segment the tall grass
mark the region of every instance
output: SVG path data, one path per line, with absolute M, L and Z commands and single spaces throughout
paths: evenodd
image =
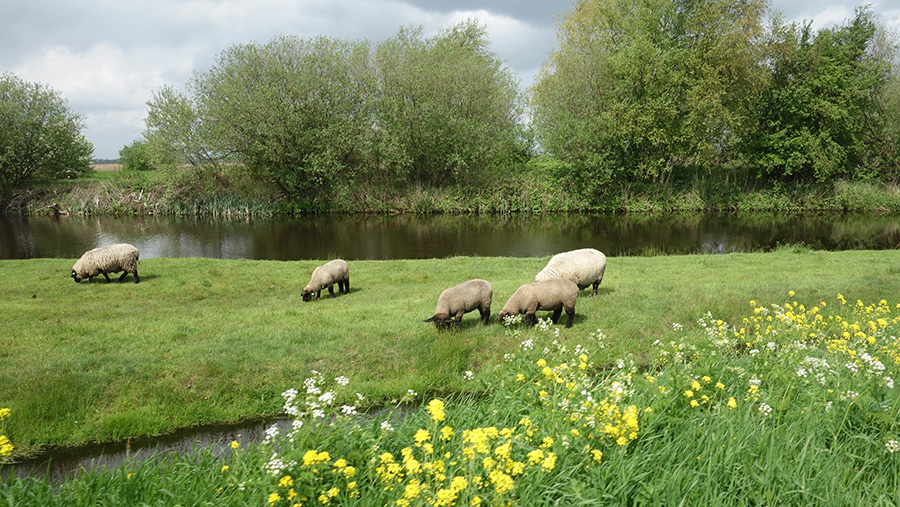
M 533 161 L 509 170 L 515 177 L 499 177 L 487 184 L 478 184 L 432 187 L 414 183 L 373 183 L 362 180 L 348 180 L 327 195 L 287 196 L 270 184 L 256 180 L 240 165 L 226 165 L 200 176 L 191 171 L 165 172 L 96 172 L 89 178 L 43 185 L 34 189 L 25 189 L 6 197 L 0 208 L 9 212 L 95 214 L 150 214 L 217 216 L 267 216 L 279 214 L 321 213 L 444 213 L 639 212 L 765 211 L 900 212 L 897 188 L 880 182 L 846 181 L 811 183 L 761 180 L 747 167 L 683 170 L 663 182 L 614 182 L 588 193 L 581 192 L 570 180 L 568 173 L 551 163 Z
M 0 488 L 0 500 L 15 506 L 38 500 L 45 505 L 90 505 L 116 503 L 169 503 L 233 505 L 644 505 L 894 505 L 900 491 L 900 388 L 894 381 L 900 367 L 900 303 L 852 301 L 840 294 L 823 300 L 791 292 L 779 304 L 749 300 L 733 322 L 708 313 L 693 321 L 672 324 L 673 339 L 655 341 L 647 353 L 597 362 L 618 338 L 601 332 L 590 333 L 576 344 L 545 320 L 528 335 L 515 327 L 503 330 L 518 343 L 499 364 L 463 376 L 480 394 L 425 396 L 409 389 L 401 401 L 420 401 L 420 408 L 401 418 L 386 416 L 374 419 L 357 416 L 356 405 L 338 400 L 364 399 L 351 377 L 314 374 L 282 393 L 283 410 L 295 419 L 289 431 L 270 430 L 265 442 L 233 452 L 228 460 L 186 458 L 82 476 L 55 491 L 44 481 L 10 480 Z

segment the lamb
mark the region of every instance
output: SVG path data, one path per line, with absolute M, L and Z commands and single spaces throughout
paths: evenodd
M 553 311 L 552 322 L 556 324 L 564 309 L 567 315 L 566 328 L 570 328 L 573 324 L 575 312 L 575 305 L 579 289 L 575 283 L 564 279 L 552 279 L 526 284 L 519 287 L 503 307 L 498 315 L 498 320 L 502 322 L 507 316 L 514 316 L 525 313 L 525 325 L 533 326 L 536 322 L 535 315 L 536 310 Z
M 596 295 L 605 271 L 607 260 L 603 253 L 595 249 L 587 248 L 557 254 L 552 257 L 544 269 L 535 276 L 535 281 L 542 281 L 561 278 L 574 282 L 581 290 L 593 284 L 592 295 Z
M 337 283 L 341 294 L 349 293 L 349 270 L 348 263 L 341 259 L 336 259 L 318 267 L 313 271 L 310 282 L 304 288 L 301 293 L 303 301 L 309 301 L 313 299 L 319 299 L 322 289 L 327 288 L 330 296 L 334 298 L 333 284 Z
M 481 279 L 473 279 L 444 290 L 439 296 L 434 316 L 424 322 L 434 322 L 436 328 L 440 329 L 449 327 L 452 323 L 459 329 L 464 314 L 477 309 L 481 317 L 483 325 L 487 325 L 489 321 L 493 289 L 490 283 Z M 453 316 L 457 317 L 454 322 Z
M 94 276 L 102 274 L 108 283 L 111 282 L 108 273 L 124 272 L 117 281 L 123 282 L 128 273 L 132 273 L 135 284 L 140 282 L 137 270 L 137 264 L 139 257 L 139 250 L 131 244 L 114 244 L 93 249 L 84 253 L 78 261 L 74 264 L 71 276 L 77 283 L 86 278 L 91 282 Z

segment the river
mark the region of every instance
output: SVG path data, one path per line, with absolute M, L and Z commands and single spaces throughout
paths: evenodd
M 634 214 L 378 215 L 322 216 L 237 220 L 150 216 L 136 217 L 48 216 L 0 217 L 0 259 L 53 258 L 78 258 L 84 251 L 102 245 L 120 242 L 132 243 L 140 250 L 142 259 L 162 257 L 201 257 L 235 259 L 291 260 L 341 258 L 349 260 L 380 260 L 404 258 L 439 258 L 459 255 L 476 256 L 542 257 L 581 247 L 595 247 L 610 256 L 673 254 L 714 254 L 770 250 L 784 244 L 800 244 L 822 250 L 893 249 L 900 247 L 900 215 L 836 214 L 719 213 L 715 214 Z

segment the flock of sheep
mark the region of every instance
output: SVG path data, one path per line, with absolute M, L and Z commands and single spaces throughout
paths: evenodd
M 566 328 L 571 327 L 574 320 L 576 299 L 580 290 L 593 285 L 592 294 L 596 294 L 606 268 L 606 256 L 598 250 L 587 248 L 558 254 L 552 257 L 545 268 L 535 276 L 535 282 L 520 286 L 509 299 L 498 314 L 499 321 L 522 314 L 526 325 L 535 325 L 535 311 L 553 311 L 552 322 L 557 323 L 563 311 L 567 314 Z M 487 325 L 490 318 L 493 288 L 487 280 L 473 279 L 444 290 L 439 296 L 434 315 L 424 322 L 432 322 L 440 329 L 454 325 L 458 328 L 465 313 L 478 310 L 483 324 Z M 333 287 L 336 283 L 341 293 L 349 293 L 349 266 L 345 261 L 337 259 L 316 268 L 308 285 L 301 292 L 304 302 L 319 298 L 323 290 L 327 289 L 331 297 L 335 297 Z
M 552 322 L 557 323 L 563 311 L 567 314 L 566 328 L 571 327 L 574 320 L 576 299 L 580 290 L 593 285 L 592 294 L 596 294 L 606 268 L 606 256 L 596 249 L 586 248 L 557 254 L 551 258 L 546 267 L 535 276 L 535 282 L 521 285 L 509 299 L 498 314 L 499 321 L 522 314 L 526 325 L 535 325 L 535 311 L 553 311 Z M 483 325 L 489 324 L 493 289 L 490 283 L 481 279 L 473 279 L 444 290 L 439 296 L 434 315 L 424 322 L 433 322 L 437 328 L 459 327 L 464 314 L 478 309 Z M 140 281 L 137 270 L 138 249 L 129 244 L 116 244 L 88 250 L 74 265 L 71 276 L 77 283 L 85 279 L 92 281 L 94 276 L 103 275 L 110 283 L 109 273 L 124 272 L 118 279 L 121 283 L 128 274 L 133 274 L 135 284 Z M 310 281 L 301 293 L 303 301 L 309 301 L 320 297 L 323 290 L 327 289 L 331 297 L 335 297 L 333 288 L 336 283 L 341 294 L 349 293 L 349 266 L 344 260 L 336 259 L 314 269 Z

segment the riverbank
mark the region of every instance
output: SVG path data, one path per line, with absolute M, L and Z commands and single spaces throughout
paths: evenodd
M 185 455 L 123 460 L 121 467 L 78 474 L 61 484 L 44 479 L 10 479 L 0 484 L 3 505 L 57 505 L 140 504 L 293 505 L 299 501 L 346 505 L 402 505 L 442 501 L 449 505 L 555 505 L 575 503 L 665 505 L 682 502 L 699 505 L 807 505 L 812 501 L 843 506 L 888 503 L 900 492 L 900 430 L 897 425 L 898 301 L 872 294 L 896 294 L 898 252 L 817 252 L 785 247 L 773 253 L 612 259 L 598 297 L 581 296 L 573 329 L 540 326 L 527 330 L 479 325 L 471 315 L 458 333 L 439 333 L 425 324 L 414 339 L 437 353 L 484 331 L 494 336 L 472 355 L 480 362 L 451 375 L 461 389 L 409 387 L 403 380 L 389 387 L 398 399 L 422 404 L 402 419 L 360 418 L 353 414 L 371 398 L 359 398 L 374 386 L 351 356 L 335 368 L 331 364 L 292 381 L 277 399 L 299 422 L 249 446 L 235 440 Z M 484 268 L 505 292 L 518 272 L 544 261 L 495 258 L 455 258 L 444 261 L 358 262 L 358 292 L 296 309 L 312 320 L 343 303 L 364 306 L 359 296 L 376 289 L 384 312 L 371 317 L 368 329 L 390 320 L 402 341 L 409 315 L 421 311 L 415 287 L 406 292 L 406 304 L 391 297 L 390 287 L 415 275 L 424 287 L 449 263 L 454 271 Z M 151 267 L 233 276 L 236 286 L 252 278 L 271 291 L 278 291 L 264 273 L 283 263 L 217 261 L 195 266 L 186 259 Z M 95 309 L 115 302 L 101 294 L 117 291 L 117 299 L 135 287 L 153 296 L 167 282 L 146 272 L 142 284 L 87 285 Z M 27 414 L 28 405 L 15 403 L 0 431 L 15 440 L 15 420 Z M 376 383 L 403 379 L 404 357 L 417 354 L 402 347 L 392 359 L 399 366 Z M 143 341 L 121 342 L 122 331 L 107 346 L 126 356 Z M 309 361 L 298 346 L 295 357 L 275 359 L 268 369 L 285 369 L 289 362 Z M 206 348 L 200 334 L 178 342 L 198 352 Z M 13 263 L 22 272 L 51 267 L 28 261 Z M 125 372 L 109 389 L 134 382 L 134 372 Z M 178 348 L 157 337 L 153 346 L 173 353 Z M 337 327 L 348 320 L 344 311 L 329 317 Z M 83 366 L 92 361 L 84 348 L 74 360 Z M 193 370 L 210 355 L 207 350 L 188 366 Z M 355 346 L 356 338 L 348 335 L 337 347 Z M 229 392 L 229 378 L 220 378 L 221 394 Z M 151 370 L 158 361 L 144 350 Z M 171 302 L 174 308 L 191 304 L 184 299 Z M 256 292 L 243 305 L 256 307 Z M 227 290 L 212 282 L 209 293 Z M 84 375 L 86 369 L 69 368 L 73 375 Z M 104 339 L 91 342 L 95 354 Z M 181 308 L 172 315 L 184 323 Z M 149 382 L 140 382 L 152 399 Z
M 502 181 L 486 189 L 454 187 L 435 188 L 350 185 L 326 195 L 290 199 L 263 183 L 252 180 L 240 168 L 225 167 L 213 178 L 202 180 L 192 179 L 189 174 L 170 175 L 155 171 L 142 172 L 98 171 L 88 178 L 47 184 L 37 188 L 21 189 L 8 194 L 0 202 L 0 214 L 125 215 L 178 215 L 228 217 L 281 216 L 315 213 L 533 213 L 578 212 L 612 213 L 735 212 L 839 212 L 900 213 L 900 186 L 875 182 L 783 183 L 759 180 L 745 173 L 711 175 L 699 172 L 659 184 L 641 183 L 609 184 L 590 196 L 576 195 L 554 175 L 534 169 L 524 169 L 518 181 Z
M 51 446 L 66 446 L 168 433 L 177 429 L 274 415 L 283 409 L 279 394 L 315 371 L 352 377 L 369 406 L 387 405 L 401 398 L 408 389 L 431 394 L 472 390 L 463 373 L 492 367 L 533 331 L 521 330 L 517 336 L 497 323 L 481 328 L 469 314 L 460 333 L 440 333 L 421 321 L 432 314 L 437 296 L 443 289 L 470 278 L 485 278 L 494 284 L 493 316 L 520 284 L 530 282 L 547 259 L 458 257 L 445 259 L 351 262 L 351 294 L 304 304 L 298 295 L 318 261 L 295 262 L 160 258 L 140 261 L 141 284 L 74 284 L 68 276 L 74 259 L 1 260 L 0 322 L 5 330 L 5 366 L 0 373 L 0 400 L 15 412 L 6 429 L 21 457 Z M 691 326 L 708 311 L 729 319 L 744 314 L 748 299 L 779 300 L 788 289 L 817 300 L 842 293 L 849 299 L 876 300 L 898 292 L 899 251 L 820 252 L 787 247 L 765 254 L 734 254 L 721 256 L 613 257 L 598 296 L 580 295 L 574 328 L 560 330 L 559 338 L 574 346 L 599 329 L 611 339 L 595 360 L 605 365 L 628 353 L 640 358 L 654 341 L 671 339 L 673 322 Z

